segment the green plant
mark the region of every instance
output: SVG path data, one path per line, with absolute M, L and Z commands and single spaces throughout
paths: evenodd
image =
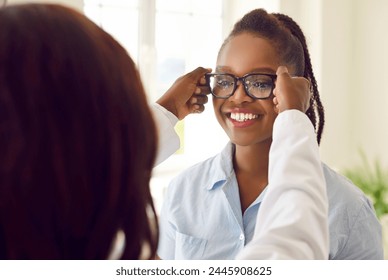
M 358 167 L 351 169 L 346 170 L 342 173 L 347 177 L 365 193 L 373 202 L 377 217 L 381 218 L 384 214 L 388 214 L 388 172 L 381 167 L 381 164 L 377 159 L 372 166 L 367 159 L 365 153 L 360 152 L 362 161 L 362 165 Z

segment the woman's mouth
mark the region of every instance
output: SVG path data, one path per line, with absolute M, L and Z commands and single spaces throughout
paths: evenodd
M 231 112 L 226 114 L 227 118 L 234 128 L 244 128 L 249 127 L 257 123 L 258 121 L 263 115 L 246 112 Z
M 257 119 L 259 116 L 255 114 L 249 113 L 235 113 L 231 112 L 229 117 L 233 120 L 239 122 L 245 122 L 250 120 Z

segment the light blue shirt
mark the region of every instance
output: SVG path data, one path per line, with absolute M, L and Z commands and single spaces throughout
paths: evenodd
M 265 194 L 265 189 L 250 206 L 242 214 L 237 181 L 234 171 L 232 158 L 234 151 L 234 145 L 229 143 L 221 153 L 184 171 L 172 181 L 168 189 L 160 218 L 160 233 L 158 254 L 161 259 L 233 259 L 252 238 L 256 224 L 256 218 L 262 200 Z M 370 202 L 362 192 L 347 179 L 323 164 L 323 168 L 326 182 L 329 202 L 330 259 L 383 259 L 383 251 L 381 231 L 381 226 L 375 215 L 373 207 Z

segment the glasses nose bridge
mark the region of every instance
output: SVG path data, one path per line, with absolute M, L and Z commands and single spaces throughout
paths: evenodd
M 244 77 L 239 77 L 235 76 L 236 82 L 236 87 L 238 87 L 241 83 L 245 88 L 245 77 L 243 76 Z
M 234 98 L 244 98 L 249 97 L 248 93 L 247 92 L 245 81 L 246 76 L 240 77 L 234 76 L 235 82 L 235 87 L 233 92 L 231 96 Z M 238 91 L 240 84 L 242 87 L 242 96 L 240 95 L 241 93 L 236 94 L 237 90 Z M 235 96 L 238 95 L 240 96 Z
M 234 95 L 240 85 L 242 85 L 245 93 L 246 91 L 245 76 L 241 77 L 234 76 L 235 80 L 235 88 L 233 93 Z

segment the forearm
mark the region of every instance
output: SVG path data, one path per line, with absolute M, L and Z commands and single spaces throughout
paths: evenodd
M 327 212 L 327 199 L 325 182 L 320 160 L 316 136 L 309 119 L 300 111 L 292 110 L 280 114 L 274 124 L 273 141 L 270 152 L 269 171 L 269 185 L 258 214 L 254 238 L 239 256 L 239 258 L 256 259 L 327 259 L 329 250 Z

